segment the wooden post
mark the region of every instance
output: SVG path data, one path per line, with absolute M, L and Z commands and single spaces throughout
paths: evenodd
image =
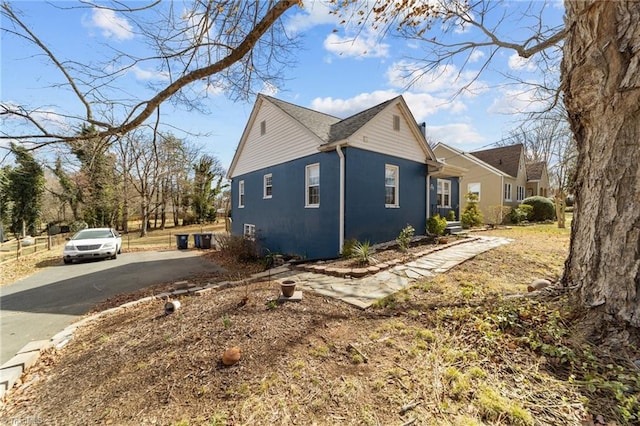
M 21 241 L 18 237 L 17 242 L 17 249 L 16 258 L 17 260 L 20 256 L 21 252 Z
M 52 236 L 50 235 L 48 235 L 47 242 L 47 250 L 49 250 L 50 251 L 52 247 Z

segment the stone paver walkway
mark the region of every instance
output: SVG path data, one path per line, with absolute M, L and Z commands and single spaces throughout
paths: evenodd
M 502 245 L 510 243 L 511 239 L 496 237 L 481 236 L 467 243 L 460 244 L 431 253 L 404 264 L 360 279 L 342 278 L 309 272 L 291 271 L 279 274 L 278 278 L 291 278 L 296 280 L 303 289 L 307 289 L 319 294 L 339 299 L 361 308 L 368 308 L 377 300 L 388 296 L 409 286 L 414 282 L 424 277 L 431 277 L 439 273 L 443 273 L 471 258 Z

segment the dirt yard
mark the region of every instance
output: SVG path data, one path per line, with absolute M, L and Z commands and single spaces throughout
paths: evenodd
M 305 291 L 302 302 L 277 304 L 278 284 L 267 281 L 181 299 L 181 309 L 165 315 L 162 301 L 149 302 L 105 317 L 78 331 L 73 341 L 63 348 L 47 352 L 0 409 L 0 425 L 25 420 L 50 425 L 411 425 L 528 425 L 637 424 L 640 420 L 640 373 L 632 361 L 640 359 L 637 346 L 611 348 L 585 339 L 592 335 L 581 320 L 581 316 L 564 297 L 542 300 L 526 298 L 503 299 L 502 295 L 526 291 L 527 286 L 534 278 L 558 279 L 567 253 L 569 232 L 544 225 L 495 231 L 491 234 L 515 238 L 513 243 L 480 255 L 450 271 L 378 302 L 375 307 L 364 311 Z M 235 263 L 212 252 L 213 260 L 226 265 L 229 276 L 241 276 L 260 266 Z M 220 362 L 225 349 L 233 347 L 241 349 L 241 362 L 228 368 Z M 107 300 L 98 310 L 140 297 L 143 293 Z

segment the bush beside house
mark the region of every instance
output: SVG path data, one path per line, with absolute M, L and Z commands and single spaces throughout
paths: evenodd
M 521 204 L 523 204 L 532 206 L 533 210 L 532 213 L 528 219 L 532 221 L 536 221 L 555 220 L 555 207 L 553 202 L 549 199 L 545 197 L 539 196 L 533 196 L 524 199 Z

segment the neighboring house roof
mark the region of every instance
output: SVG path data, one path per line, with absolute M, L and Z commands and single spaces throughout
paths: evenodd
M 484 162 L 472 155 L 459 150 L 442 142 L 438 142 L 433 149 L 437 149 L 439 146 L 452 152 L 466 159 L 472 163 L 484 168 L 500 176 L 506 176 L 506 173 L 494 167 L 489 164 Z
M 542 175 L 546 164 L 543 160 L 542 162 L 534 162 L 526 164 L 527 180 L 530 181 L 538 181 L 542 179 Z
M 517 177 L 523 147 L 522 143 L 508 146 L 472 152 L 470 154 L 490 165 L 513 177 Z

